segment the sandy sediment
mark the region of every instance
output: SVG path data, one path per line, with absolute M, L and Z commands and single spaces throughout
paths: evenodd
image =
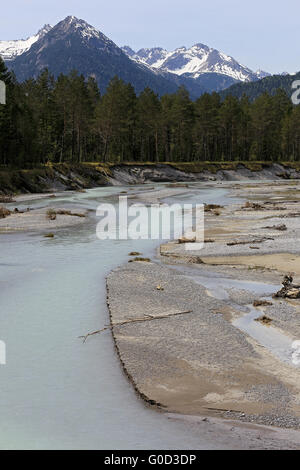
M 241 186 L 237 190 L 240 197 L 244 195 L 248 200 L 246 204 L 233 204 L 220 209 L 220 215 L 216 216 L 214 211 L 206 211 L 205 216 L 205 239 L 210 242 L 204 244 L 203 250 L 186 250 L 185 245 L 172 242 L 160 246 L 160 254 L 167 262 L 189 264 L 196 260 L 200 264 L 196 266 L 198 271 L 209 269 L 237 279 L 245 279 L 254 280 L 259 278 L 262 282 L 280 285 L 285 275 L 292 275 L 295 283 L 300 283 L 300 187 L 299 183 L 289 184 L 285 183 L 254 184 Z M 275 302 L 273 308 L 268 307 L 264 309 L 274 321 L 272 325 L 290 334 L 296 335 L 296 339 L 300 339 L 300 301 L 283 300 Z M 281 194 L 279 201 L 274 202 L 274 193 Z
M 131 263 L 111 273 L 107 280 L 108 300 L 112 325 L 132 319 L 147 317 L 146 321 L 113 327 L 113 336 L 124 368 L 138 392 L 149 402 L 166 411 L 186 415 L 215 416 L 255 423 L 298 429 L 300 425 L 300 392 L 299 369 L 293 363 L 280 360 L 274 353 L 249 334 L 234 326 L 234 320 L 246 314 L 256 299 L 272 299 L 267 306 L 257 307 L 257 316 L 266 315 L 271 320 L 269 328 L 282 333 L 291 343 L 300 338 L 300 300 L 273 300 L 270 294 L 277 291 L 285 274 L 291 273 L 296 280 L 300 280 L 300 249 L 298 243 L 300 232 L 300 202 L 297 185 L 272 183 L 266 188 L 252 184 L 250 194 L 247 185 L 237 185 L 234 192 L 250 200 L 248 204 L 233 204 L 220 209 L 219 214 L 212 210 L 206 210 L 205 247 L 199 251 L 186 251 L 184 243 L 171 242 L 160 247 L 160 263 Z M 217 279 L 233 285 L 224 289 L 226 296 L 219 296 Z M 280 200 L 273 202 L 274 191 L 280 194 Z M 171 316 L 167 318 L 154 318 L 162 314 Z M 244 287 L 233 284 L 244 281 Z M 278 229 L 283 223 L 287 228 Z M 291 199 L 291 188 L 295 192 Z M 259 207 L 251 204 L 259 202 Z M 261 288 L 257 292 L 257 283 Z
M 86 213 L 84 212 L 82 217 L 71 215 L 57 214 L 54 220 L 50 219 L 47 214 L 48 208 L 43 208 L 39 209 L 34 209 L 20 213 L 13 212 L 8 216 L 0 220 L 0 234 L 3 233 L 25 231 L 52 232 L 52 231 L 60 228 L 78 225 L 84 223 L 86 220 Z M 62 208 L 55 208 L 56 212 L 65 210 Z M 76 212 L 75 210 L 70 212 Z
M 226 318 L 226 303 L 209 296 L 206 289 L 185 278 L 179 273 L 164 266 L 153 263 L 135 262 L 113 272 L 107 279 L 108 299 L 112 325 L 136 319 L 137 323 L 130 323 L 113 327 L 113 334 L 120 359 L 127 374 L 139 394 L 149 403 L 167 412 L 191 415 L 236 418 L 262 424 L 296 428 L 300 426 L 298 397 L 299 393 L 299 370 L 278 362 L 274 357 L 237 329 Z M 165 314 L 166 318 L 154 318 Z M 139 321 L 144 317 L 146 321 Z
M 146 321 L 114 327 L 113 331 L 122 363 L 141 394 L 169 411 L 189 414 L 199 414 L 207 412 L 230 410 L 252 414 L 266 412 L 279 405 L 276 400 L 272 403 L 250 399 L 249 391 L 258 384 L 267 384 L 278 389 L 279 385 L 283 387 L 288 395 L 291 409 L 298 409 L 293 400 L 293 392 L 298 383 L 299 370 L 279 363 L 267 352 L 257 346 L 243 333 L 232 325 L 226 318 L 227 303 L 210 296 L 205 288 L 184 277 L 180 273 L 155 263 L 136 262 L 115 271 L 108 277 L 107 283 L 112 325 L 129 320 L 145 318 Z M 162 315 L 171 316 L 167 318 L 154 319 Z M 151 314 L 151 320 L 146 319 Z

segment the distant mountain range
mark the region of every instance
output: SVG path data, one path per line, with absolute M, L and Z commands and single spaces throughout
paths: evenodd
M 146 64 L 157 70 L 162 70 L 182 76 L 183 75 L 191 78 L 198 79 L 204 73 L 214 73 L 223 75 L 230 77 L 236 81 L 248 82 L 263 78 L 269 75 L 268 73 L 260 70 L 255 72 L 242 65 L 233 58 L 215 49 L 199 43 L 190 48 L 182 47 L 170 52 L 162 48 L 141 49 L 135 53 L 128 45 L 123 47 L 124 52 L 130 57 L 138 62 Z
M 193 80 L 185 77 L 181 77 L 165 72 L 154 71 L 147 66 L 133 61 L 112 41 L 99 31 L 84 21 L 70 15 L 53 27 L 48 27 L 36 35 L 24 41 L 9 41 L 0 42 L 0 53 L 5 59 L 7 66 L 14 71 L 18 80 L 23 81 L 30 78 L 36 78 L 46 67 L 56 78 L 60 73 L 67 74 L 75 69 L 86 77 L 93 76 L 96 80 L 103 93 L 110 80 L 117 75 L 125 81 L 132 84 L 138 94 L 147 86 L 160 95 L 167 93 L 175 93 L 179 85 L 185 85 L 194 99 L 206 90 Z
M 0 41 L 0 55 L 4 61 L 10 61 L 14 59 L 18 56 L 29 50 L 34 43 L 36 42 L 53 28 L 48 24 L 39 30 L 37 34 L 26 39 L 16 40 L 4 41 Z
M 61 73 L 66 74 L 75 69 L 86 77 L 93 75 L 103 93 L 109 82 L 115 75 L 132 84 L 138 94 L 147 86 L 160 95 L 167 93 L 173 93 L 183 84 L 194 99 L 205 92 L 220 91 L 228 88 L 235 84 L 249 84 L 268 76 L 268 72 L 260 71 L 254 72 L 242 65 L 232 57 L 202 44 L 197 44 L 189 49 L 182 47 L 170 52 L 162 48 L 142 49 L 136 52 L 128 46 L 121 48 L 99 31 L 88 23 L 73 16 L 69 16 L 53 27 L 46 25 L 35 35 L 24 40 L 0 41 L 0 54 L 10 69 L 14 71 L 18 80 L 23 81 L 30 78 L 36 78 L 43 69 L 47 68 L 56 77 Z

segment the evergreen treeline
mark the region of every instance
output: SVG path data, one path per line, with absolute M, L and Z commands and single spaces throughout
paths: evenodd
M 167 161 L 171 162 L 186 161 L 300 161 L 300 107 L 293 106 L 291 100 L 281 89 L 273 96 L 265 93 L 252 102 L 245 96 L 239 99 L 230 95 L 222 101 L 218 93 L 204 94 L 195 102 L 191 101 L 186 90 L 180 87 L 175 94 L 159 97 L 147 87 L 137 98 L 132 86 L 117 78 L 113 79 L 102 97 L 93 77 L 86 80 L 74 71 L 67 76 L 61 75 L 55 80 L 45 69 L 36 80 L 31 79 L 19 85 L 0 59 L 0 79 L 7 83 L 7 106 L 0 106 L 0 164 L 21 168 L 35 167 L 48 162 L 78 162 Z
M 229 94 L 240 98 L 245 94 L 249 97 L 250 101 L 254 101 L 257 97 L 264 93 L 275 95 L 278 89 L 281 89 L 285 91 L 287 95 L 291 96 L 294 91 L 292 85 L 294 81 L 300 80 L 300 71 L 296 75 L 274 75 L 266 77 L 263 79 L 251 82 L 244 83 L 240 82 L 233 85 L 228 88 L 221 91 L 220 94 L 223 99 Z

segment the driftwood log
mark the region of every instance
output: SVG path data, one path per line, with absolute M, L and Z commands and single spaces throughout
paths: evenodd
M 159 319 L 163 319 L 175 316 L 187 314 L 192 313 L 192 310 L 189 311 L 179 312 L 161 315 L 154 316 L 156 315 L 145 315 L 144 317 L 133 319 L 129 319 L 122 322 L 116 323 L 106 326 L 103 328 L 79 337 L 85 343 L 88 337 L 99 334 L 107 330 L 112 330 L 113 328 L 123 326 L 129 324 L 150 321 Z
M 291 276 L 285 276 L 282 285 L 283 285 L 282 289 L 275 294 L 274 293 L 273 298 L 280 298 L 299 299 L 300 297 L 300 285 L 297 285 L 293 284 L 293 277 Z

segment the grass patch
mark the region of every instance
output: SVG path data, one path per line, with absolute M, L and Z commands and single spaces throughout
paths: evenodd
M 231 162 L 185 162 L 167 163 L 171 166 L 185 172 L 194 173 L 201 173 L 205 171 L 215 174 L 219 171 L 235 171 L 240 168 L 245 168 L 253 172 L 257 172 L 262 170 L 263 168 L 270 167 L 274 162 L 247 162 L 233 161 Z

